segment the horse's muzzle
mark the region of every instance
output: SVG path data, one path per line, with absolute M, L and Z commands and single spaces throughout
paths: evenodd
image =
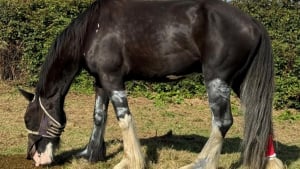
M 34 155 L 37 150 L 37 146 L 39 141 L 40 141 L 42 137 L 41 136 L 37 136 L 29 134 L 28 137 L 28 141 L 27 154 L 27 158 L 28 160 L 32 160 Z

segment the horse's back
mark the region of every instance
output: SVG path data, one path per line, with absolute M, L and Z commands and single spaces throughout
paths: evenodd
M 251 51 L 256 47 L 259 37 L 259 33 L 257 27 L 252 19 L 237 9 L 221 1 L 199 0 L 190 0 L 186 1 L 124 1 L 124 4 L 118 6 L 118 10 L 112 14 L 113 10 L 107 10 L 106 16 L 113 19 L 110 24 L 102 23 L 104 31 L 95 37 L 95 46 L 91 50 L 97 49 L 99 53 L 99 57 L 105 57 L 104 62 L 100 63 L 98 58 L 97 60 L 99 67 L 114 67 L 108 69 L 100 68 L 102 72 L 109 73 L 110 70 L 120 69 L 119 74 L 127 78 L 141 78 L 146 79 L 162 77 L 173 74 L 184 74 L 196 71 L 202 71 L 203 67 L 210 73 L 206 73 L 207 78 L 219 78 L 230 79 L 234 76 L 234 72 L 238 71 L 248 62 Z M 105 27 L 105 24 L 110 25 Z

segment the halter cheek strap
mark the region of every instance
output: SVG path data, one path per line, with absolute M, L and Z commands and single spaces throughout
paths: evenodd
M 27 129 L 27 130 L 29 134 L 38 135 L 42 135 L 40 136 L 51 138 L 60 137 L 61 133 L 62 133 L 65 126 L 63 125 L 53 118 L 45 108 L 42 103 L 40 97 L 39 98 L 39 103 L 44 113 L 41 120 L 40 126 L 38 131 L 33 131 L 29 129 Z M 50 126 L 48 126 L 48 123 L 50 123 Z
M 62 125 L 50 115 L 43 105 L 39 96 L 39 103 L 42 109 L 47 116 L 59 127 L 63 126 Z

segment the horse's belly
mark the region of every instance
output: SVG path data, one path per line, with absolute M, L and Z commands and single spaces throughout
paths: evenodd
M 185 53 L 176 53 L 158 57 L 153 56 L 144 58 L 145 57 L 140 57 L 140 58 L 139 62 L 133 62 L 135 63 L 131 65 L 129 76 L 133 76 L 135 78 L 149 78 L 153 79 L 157 78 L 160 79 L 162 78 L 175 79 L 179 78 L 176 76 L 179 76 L 187 74 L 194 72 L 201 72 L 201 65 L 199 57 L 195 56 L 188 55 Z

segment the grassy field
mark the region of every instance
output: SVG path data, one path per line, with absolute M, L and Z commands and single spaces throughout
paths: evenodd
M 140 97 L 137 98 L 129 97 L 129 101 L 130 107 L 135 119 L 144 154 L 145 154 L 148 168 L 153 169 L 174 169 L 192 162 L 200 151 L 208 137 L 210 130 L 210 113 L 206 99 L 192 99 L 186 100 L 181 104 L 169 104 L 162 106 L 157 106 L 150 100 Z M 106 162 L 91 164 L 82 159 L 73 159 L 72 154 L 85 146 L 88 141 L 92 126 L 92 117 L 94 101 L 94 96 L 70 92 L 66 99 L 65 110 L 67 114 L 67 125 L 65 131 L 62 136 L 61 148 L 56 154 L 57 164 L 48 168 L 80 168 L 89 169 L 100 168 L 102 169 L 111 168 L 121 160 L 122 156 L 121 132 L 118 125 L 110 104 L 108 121 L 106 130 L 107 154 L 108 157 Z M 27 161 L 25 157 L 27 141 L 27 135 L 23 120 L 23 116 L 28 102 L 20 95 L 15 87 L 0 82 L 0 168 L 34 168 L 32 161 Z M 300 112 L 295 110 L 281 110 L 274 112 L 274 125 L 277 143 L 276 145 L 278 155 L 289 169 L 300 169 Z M 233 99 L 232 105 L 234 117 L 234 124 L 227 135 L 222 152 L 219 168 L 225 169 L 230 168 L 242 168 L 237 166 L 240 154 L 239 147 L 242 137 L 243 116 L 239 110 L 238 99 Z

